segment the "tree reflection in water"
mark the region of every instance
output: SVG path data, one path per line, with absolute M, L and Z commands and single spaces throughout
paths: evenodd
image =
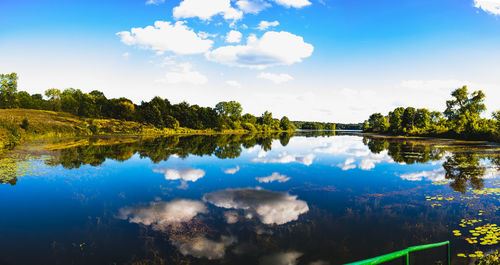
M 139 139 L 134 142 L 107 145 L 101 142 L 97 144 L 91 142 L 87 145 L 83 145 L 64 149 L 57 150 L 52 158 L 45 163 L 51 166 L 61 165 L 67 169 L 78 168 L 83 165 L 88 165 L 97 166 L 103 163 L 107 159 L 112 159 L 118 161 L 124 161 L 130 159 L 134 154 L 138 153 L 142 159 L 146 157 L 156 163 L 168 160 L 171 155 L 175 155 L 182 158 L 192 155 L 200 156 L 213 155 L 221 159 L 232 159 L 240 156 L 243 148 L 249 148 L 258 145 L 265 151 L 271 150 L 272 140 L 279 139 L 282 144 L 287 144 L 292 135 L 288 133 L 275 134 L 255 134 L 233 135 L 206 135 L 176 136 L 146 139 Z
M 463 151 L 464 147 L 452 142 L 445 144 L 436 140 L 426 141 L 428 140 L 405 140 L 367 137 L 363 137 L 363 143 L 374 153 L 380 153 L 387 150 L 387 153 L 395 162 L 408 164 L 421 163 L 426 163 L 432 161 L 439 161 L 444 159 L 442 166 L 445 172 L 445 178 L 451 180 L 450 187 L 454 190 L 462 193 L 466 192 L 468 186 L 474 189 L 482 189 L 484 186 L 484 178 L 489 168 L 495 171 L 500 170 L 500 155 L 493 153 L 488 153 L 484 146 L 476 146 L 472 145 L 468 146 L 469 151 Z M 487 165 L 484 160 L 490 160 L 491 166 Z

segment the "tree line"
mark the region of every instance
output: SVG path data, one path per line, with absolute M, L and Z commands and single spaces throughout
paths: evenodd
M 182 127 L 200 130 L 211 129 L 219 131 L 228 130 L 271 131 L 290 131 L 295 129 L 294 125 L 285 115 L 280 119 L 274 118 L 271 112 L 266 111 L 260 116 L 255 116 L 249 113 L 243 114 L 241 104 L 235 101 L 220 102 L 214 107 L 203 107 L 182 102 L 178 104 L 173 104 L 167 99 L 155 97 L 149 101 L 143 101 L 138 105 L 126 98 L 108 98 L 101 92 L 97 90 L 85 93 L 78 89 L 69 88 L 62 91 L 54 88 L 46 90 L 44 94 L 30 94 L 24 91 L 17 91 L 17 84 L 18 76 L 15 72 L 10 74 L 0 74 L 0 108 L 17 108 L 59 111 L 67 112 L 80 117 L 89 118 L 109 118 L 151 124 L 160 129 L 165 128 L 175 129 Z
M 297 127 L 295 128 L 306 130 L 336 130 L 336 124 L 327 122 L 319 122 L 299 121 L 294 121 L 293 124 Z
M 390 112 L 385 116 L 380 113 L 371 114 L 368 120 L 364 122 L 363 131 L 395 135 L 422 136 L 433 136 L 446 137 L 458 139 L 500 141 L 500 111 L 492 112 L 493 119 L 483 118 L 480 115 L 487 110 L 484 103 L 485 98 L 485 94 L 480 90 L 469 93 L 467 86 L 464 86 L 455 90 L 451 93 L 452 99 L 446 102 L 446 108 L 444 112 L 434 111 L 430 111 L 424 108 L 415 109 L 414 107 L 399 107 Z

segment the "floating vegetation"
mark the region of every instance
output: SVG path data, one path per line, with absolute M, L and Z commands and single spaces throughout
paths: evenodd
M 481 190 L 472 190 L 473 193 L 479 195 L 491 195 L 500 196 L 500 188 L 485 188 Z
M 437 181 L 430 183 L 433 185 L 445 185 L 450 183 L 450 181 L 446 180 L 440 180 L 442 181 Z
M 35 161 L 42 161 L 47 159 L 47 156 L 36 156 L 16 154 L 12 154 L 6 157 L 0 158 L 0 184 L 7 184 L 16 185 L 18 178 L 26 176 L 38 176 L 46 172 L 39 171 L 39 165 L 35 165 Z

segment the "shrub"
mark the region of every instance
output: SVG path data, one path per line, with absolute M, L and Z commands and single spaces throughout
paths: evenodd
M 256 131 L 256 129 L 254 125 L 250 123 L 246 122 L 247 123 L 242 123 L 241 125 L 243 129 L 250 131 Z
M 22 121 L 21 125 L 20 126 L 22 129 L 27 130 L 29 126 L 29 122 L 28 121 L 25 117 Z

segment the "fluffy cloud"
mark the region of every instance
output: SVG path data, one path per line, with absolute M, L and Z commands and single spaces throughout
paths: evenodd
M 227 174 L 233 174 L 237 173 L 240 169 L 240 168 L 241 167 L 237 166 L 234 168 L 229 168 L 224 170 L 224 173 Z
M 245 13 L 249 13 L 256 14 L 267 8 L 271 6 L 270 4 L 263 0 L 240 0 L 236 2 L 236 4 L 240 10 L 241 10 Z
M 261 21 L 258 26 L 257 29 L 262 30 L 266 30 L 270 27 L 274 27 L 279 25 L 279 22 L 277 21 L 270 22 L 268 21 Z
M 192 65 L 188 63 L 184 63 L 179 65 L 181 68 L 175 71 L 171 71 L 166 73 L 164 78 L 157 81 L 164 83 L 172 84 L 187 83 L 197 85 L 202 85 L 208 83 L 208 78 L 204 75 L 197 71 L 192 70 Z
M 195 182 L 199 179 L 205 176 L 205 171 L 200 169 L 194 169 L 190 168 L 182 170 L 171 169 L 165 168 L 155 168 L 157 169 L 153 169 L 153 171 L 159 173 L 163 173 L 165 177 L 165 179 L 170 180 L 178 180 Z
M 231 66 L 244 67 L 258 69 L 263 69 L 271 66 L 280 65 L 290 65 L 294 63 L 300 62 L 305 58 L 311 56 L 314 49 L 312 45 L 305 42 L 302 37 L 283 31 L 280 32 L 270 31 L 264 34 L 260 39 L 253 35 L 247 38 L 247 45 L 223 46 L 206 53 L 206 56 L 208 60 Z
M 224 216 L 228 224 L 233 224 L 237 222 L 239 218 L 239 217 L 238 213 L 235 211 L 226 211 L 225 213 L 224 211 Z
M 238 43 L 240 42 L 242 37 L 242 33 L 238 31 L 232 30 L 226 35 L 226 42 L 231 43 Z
M 359 140 L 359 137 L 355 136 L 343 136 L 341 137 L 337 137 L 333 140 L 324 144 L 324 146 L 318 147 L 314 149 L 314 152 L 335 155 L 347 155 L 357 157 L 363 157 L 367 156 L 371 153 L 369 149 L 363 142 Z
M 384 151 L 378 154 L 371 153 L 367 156 L 363 158 L 361 162 L 358 165 L 359 168 L 363 170 L 370 170 L 374 168 L 375 168 L 375 164 L 383 162 L 388 162 L 390 163 L 395 161 L 388 155 L 388 154 L 387 150 L 384 150 Z
M 197 54 L 207 52 L 213 45 L 213 40 L 204 39 L 199 36 L 190 28 L 181 21 L 172 24 L 167 21 L 156 21 L 153 26 L 148 26 L 144 28 L 133 28 L 129 31 L 118 32 L 117 35 L 120 36 L 122 42 L 127 45 L 138 45 L 144 48 L 162 52 L 169 51 L 178 54 Z
M 500 15 L 500 0 L 474 0 L 474 6 L 483 10 L 486 12 L 487 12 L 494 15 Z
M 271 0 L 278 4 L 282 5 L 288 8 L 292 7 L 297 8 L 301 8 L 312 4 L 307 0 Z
M 314 154 L 302 155 L 294 155 L 288 154 L 285 152 L 281 152 L 283 153 L 278 154 L 278 157 L 274 157 L 269 158 L 265 157 L 261 157 L 255 158 L 251 160 L 252 162 L 271 163 L 280 163 L 284 164 L 289 163 L 299 163 L 308 166 L 312 164 L 315 156 Z
M 345 162 L 335 165 L 345 170 L 356 168 L 354 157 L 361 159 L 357 166 L 359 169 L 368 170 L 375 168 L 376 164 L 384 162 L 390 163 L 394 163 L 394 160 L 388 155 L 388 151 L 385 150 L 377 154 L 371 152 L 369 148 L 356 136 L 344 136 L 340 137 L 335 137 L 335 140 L 325 144 L 324 146 L 315 148 L 313 152 L 324 153 L 339 156 L 341 155 L 350 156 Z
M 199 236 L 201 237 L 196 237 L 185 242 L 180 243 L 176 243 L 179 250 L 183 255 L 188 255 L 193 256 L 197 258 L 206 258 L 210 260 L 217 259 L 221 259 L 225 256 L 225 252 L 226 248 L 237 241 L 232 237 L 222 236 L 220 241 L 215 241 Z
M 228 19 L 237 20 L 242 18 L 243 12 L 235 9 L 231 5 L 231 0 L 213 0 L 209 1 L 205 0 L 184 0 L 178 6 L 173 9 L 173 14 L 175 19 L 186 18 L 190 18 L 197 17 L 203 20 L 209 20 L 213 16 L 220 14 L 223 15 L 224 19 Z
M 225 82 L 227 83 L 226 84 L 232 87 L 237 88 L 241 88 L 241 84 L 237 81 L 233 80 L 229 80 Z
M 265 256 L 261 259 L 260 265 L 294 265 L 298 264 L 298 260 L 297 259 L 302 256 L 302 253 L 294 251 L 290 251 L 292 252 L 283 252 Z
M 147 0 L 146 3 L 146 5 L 157 5 L 162 4 L 166 1 L 164 0 Z
M 432 171 L 425 171 L 410 173 L 400 175 L 401 178 L 405 180 L 414 181 L 420 181 L 424 179 L 424 178 L 428 180 L 435 181 L 440 181 L 445 180 L 445 172 L 444 168 L 441 167 L 437 169 Z
M 258 180 L 259 183 L 268 183 L 272 182 L 277 181 L 281 183 L 286 182 L 291 179 L 285 175 L 282 175 L 277 172 L 273 172 L 272 175 L 265 177 L 257 177 L 256 180 Z
M 347 158 L 344 163 L 340 163 L 336 165 L 344 171 L 356 168 L 356 165 L 354 164 L 355 160 L 354 158 Z
M 119 210 L 119 218 L 125 220 L 129 219 L 129 222 L 147 225 L 151 225 L 155 229 L 161 229 L 169 225 L 190 221 L 193 218 L 200 213 L 206 213 L 207 209 L 203 203 L 199 201 L 181 199 L 168 202 L 152 202 L 149 206 L 143 207 L 126 207 Z
M 279 84 L 290 81 L 294 79 L 293 77 L 287 74 L 276 74 L 272 73 L 262 72 L 257 77 L 261 79 L 266 79 L 271 81 L 275 83 L 275 84 Z
M 307 203 L 301 200 L 297 200 L 297 196 L 292 196 L 287 193 L 268 191 L 266 190 L 246 188 L 248 189 L 228 189 L 214 192 L 204 195 L 204 200 L 213 204 L 218 207 L 229 209 L 242 209 L 246 211 L 248 215 L 256 215 L 263 224 L 276 224 L 281 225 L 298 219 L 299 215 L 305 213 L 309 210 Z

